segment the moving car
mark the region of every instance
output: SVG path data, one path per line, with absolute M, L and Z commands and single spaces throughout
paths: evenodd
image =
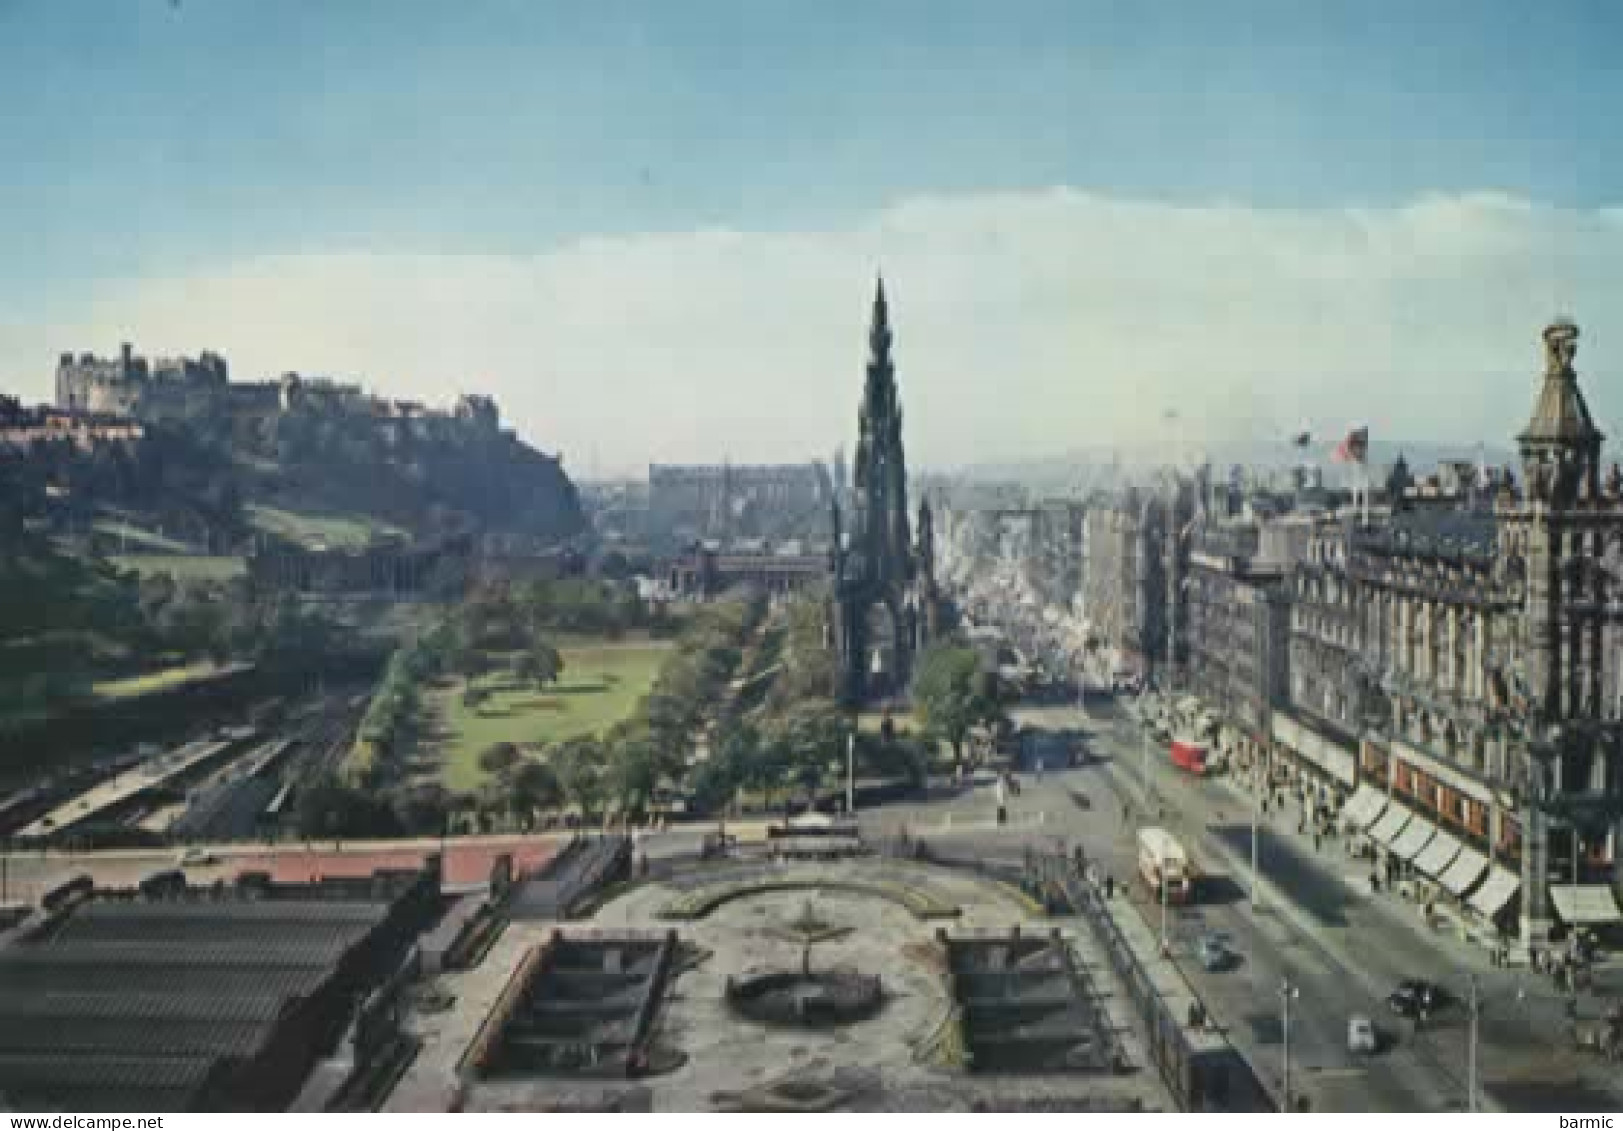
M 1379 1037 L 1371 1018 L 1356 1014 L 1349 1019 L 1348 1028 L 1348 1052 L 1355 1054 L 1372 1054 L 1378 1051 Z
M 1444 994 L 1440 987 L 1421 979 L 1404 979 L 1388 997 L 1388 1003 L 1393 1012 L 1403 1017 L 1414 1017 L 1433 1012 L 1444 1003 Z
M 194 848 L 187 850 L 181 854 L 177 862 L 179 867 L 202 867 L 217 863 L 216 856 L 202 849 Z
M 1224 937 L 1213 932 L 1200 936 L 1197 942 L 1196 951 L 1198 960 L 1206 971 L 1217 971 L 1227 967 L 1233 956 Z

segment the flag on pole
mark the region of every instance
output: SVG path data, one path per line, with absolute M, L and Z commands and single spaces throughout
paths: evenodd
M 1369 428 L 1365 426 L 1350 431 L 1334 450 L 1332 457 L 1334 462 L 1364 464 L 1368 458 Z

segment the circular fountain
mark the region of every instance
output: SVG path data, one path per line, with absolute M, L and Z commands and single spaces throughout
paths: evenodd
M 744 1018 L 766 1023 L 812 1028 L 838 1027 L 870 1018 L 884 1001 L 880 978 L 844 968 L 814 969 L 811 961 L 813 945 L 848 935 L 850 929 L 825 922 L 808 899 L 795 919 L 772 931 L 781 938 L 799 944 L 801 952 L 798 968 L 769 969 L 726 980 L 725 995 L 730 1007 Z

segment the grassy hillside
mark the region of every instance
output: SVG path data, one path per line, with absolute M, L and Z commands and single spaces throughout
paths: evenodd
M 251 502 L 246 508 L 249 522 L 257 529 L 308 548 L 347 549 L 361 548 L 377 537 L 402 535 L 406 533 L 401 527 L 366 515 L 354 514 L 325 514 L 305 513 Z

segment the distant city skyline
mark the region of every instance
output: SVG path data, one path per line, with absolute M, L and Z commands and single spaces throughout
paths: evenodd
M 924 468 L 1013 460 L 1117 443 L 1132 451 L 1276 438 L 1307 424 L 1321 432 L 1367 421 L 1376 435 L 1501 444 L 1526 420 L 1540 363 L 1539 330 L 1558 311 L 1584 327 L 1577 364 L 1601 428 L 1622 419 L 1623 173 L 1605 107 L 1623 101 L 1623 81 L 1611 63 L 1623 17 L 1604 3 L 1381 2 L 1331 11 L 1281 1 L 1167 6 L 1149 14 L 1106 2 L 833 2 L 814 9 L 777 3 L 330 3 L 0 0 L 0 107 L 0 151 L 11 157 L 0 200 L 0 388 L 43 400 L 60 351 L 114 353 L 125 339 L 147 354 L 224 352 L 238 380 L 294 370 L 356 378 L 388 395 L 444 402 L 460 391 L 491 391 L 520 432 L 582 475 L 633 474 L 652 462 L 785 462 L 824 457 L 854 432 L 873 276 L 883 269 L 891 296 L 910 464 Z

